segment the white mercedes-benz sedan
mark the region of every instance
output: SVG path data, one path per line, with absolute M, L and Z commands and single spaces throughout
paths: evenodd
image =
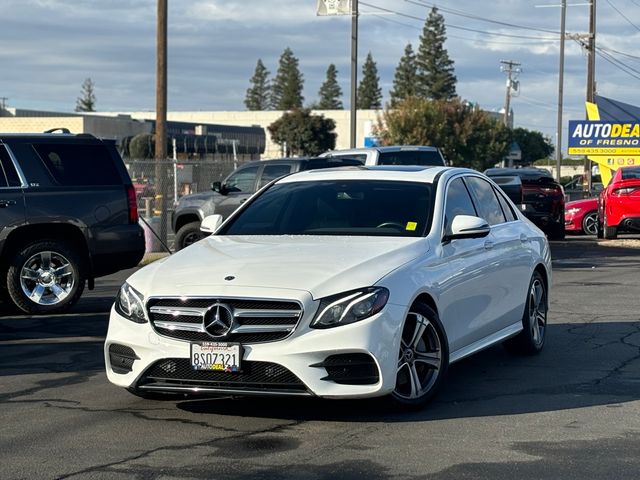
M 286 176 L 264 187 L 223 223 L 218 215 L 205 218 L 202 227 L 210 236 L 173 255 L 137 271 L 123 285 L 112 308 L 105 348 L 106 371 L 110 381 L 142 397 L 167 393 L 241 395 L 308 395 L 329 398 L 388 396 L 400 405 L 415 407 L 425 404 L 439 388 L 450 364 L 502 341 L 512 353 L 537 354 L 545 343 L 551 267 L 549 246 L 544 234 L 528 221 L 492 180 L 473 170 L 439 167 L 354 167 L 343 169 L 308 171 Z

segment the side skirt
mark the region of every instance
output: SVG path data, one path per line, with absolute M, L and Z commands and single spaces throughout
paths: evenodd
M 453 363 L 505 340 L 518 334 L 523 329 L 521 320 L 495 333 L 477 341 L 467 346 L 450 353 L 450 363 Z

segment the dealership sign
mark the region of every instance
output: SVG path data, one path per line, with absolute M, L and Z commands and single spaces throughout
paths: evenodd
M 569 121 L 568 153 L 579 155 L 640 155 L 640 123 L 631 121 L 625 122 L 581 121 Z

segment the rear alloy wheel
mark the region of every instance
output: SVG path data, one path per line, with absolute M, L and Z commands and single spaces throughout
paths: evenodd
M 597 235 L 598 231 L 598 226 L 597 211 L 589 212 L 583 217 L 582 226 L 583 233 L 590 235 Z
M 616 239 L 617 237 L 617 226 L 608 226 L 608 219 L 605 211 L 603 223 L 603 238 L 606 239 Z
M 394 401 L 402 407 L 417 408 L 424 406 L 435 394 L 445 375 L 448 368 L 448 343 L 441 324 L 435 311 L 423 304 L 418 303 L 411 307 L 404 324 L 398 358 L 396 386 L 391 396 Z
M 7 287 L 11 298 L 15 305 L 27 313 L 36 314 L 55 313 L 63 311 L 72 306 L 79 298 L 84 288 L 84 278 L 82 274 L 81 262 L 74 251 L 62 242 L 50 240 L 33 243 L 21 250 L 13 259 L 7 273 Z
M 543 348 L 546 339 L 547 323 L 547 290 L 543 278 L 539 272 L 534 272 L 529 287 L 522 321 L 523 329 L 518 335 L 504 342 L 505 348 L 512 353 L 528 355 L 538 354 Z
M 189 246 L 205 237 L 205 233 L 200 230 L 200 222 L 196 221 L 197 222 L 191 222 L 182 226 L 176 234 L 174 244 L 176 252 L 177 251 Z

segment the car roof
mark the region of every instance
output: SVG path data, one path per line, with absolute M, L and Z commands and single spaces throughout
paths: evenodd
M 281 179 L 276 183 L 288 183 L 312 181 L 353 180 L 380 180 L 433 183 L 442 175 L 446 175 L 450 176 L 459 173 L 467 173 L 478 174 L 480 173 L 469 169 L 451 167 L 429 166 L 359 166 L 355 167 L 335 168 L 316 170 L 309 170 L 292 174 Z
M 404 145 L 399 146 L 388 146 L 366 147 L 355 148 L 351 149 L 347 149 L 335 150 L 328 152 L 328 155 L 335 154 L 364 153 L 368 152 L 377 151 L 381 153 L 387 153 L 403 151 L 438 151 L 438 148 L 433 146 L 422 146 Z
M 548 170 L 539 168 L 528 167 L 526 168 L 492 168 L 485 170 L 484 174 L 490 177 L 501 176 L 512 176 L 516 175 L 525 180 L 536 180 L 542 178 L 548 178 L 553 179 L 553 177 Z

